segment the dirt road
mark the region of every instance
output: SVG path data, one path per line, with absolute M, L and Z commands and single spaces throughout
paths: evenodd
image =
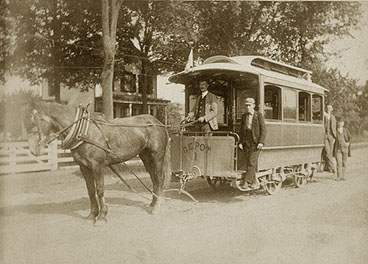
M 245 194 L 229 187 L 215 193 L 204 180 L 200 179 L 188 183 L 187 190 L 199 200 L 199 204 L 194 204 L 185 196 L 170 193 L 171 200 L 164 205 L 160 215 L 154 216 L 147 213 L 146 207 L 149 203 L 149 195 L 134 179 L 128 180 L 144 197 L 131 192 L 115 178 L 106 176 L 106 200 L 109 207 L 108 222 L 104 227 L 95 227 L 83 218 L 89 214 L 89 202 L 84 182 L 77 170 L 70 170 L 16 175 L 0 176 L 1 203 L 0 208 L 0 263 L 185 263 L 359 263 L 368 263 L 368 148 L 355 150 L 349 161 L 347 182 L 335 182 L 330 174 L 325 173 L 316 175 L 317 182 L 307 184 L 303 189 L 297 189 L 291 184 L 285 185 L 277 195 L 269 196 L 262 192 Z M 145 183 L 150 184 L 149 178 L 144 178 Z

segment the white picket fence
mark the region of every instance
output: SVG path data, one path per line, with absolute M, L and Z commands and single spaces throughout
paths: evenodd
M 78 167 L 73 161 L 71 155 L 70 150 L 64 150 L 60 148 L 61 141 L 55 141 L 50 144 L 46 150 L 46 154 L 37 157 L 31 154 L 28 145 L 28 141 L 19 141 L 15 142 L 0 142 L 0 174 L 11 174 L 23 172 L 41 171 L 74 168 Z

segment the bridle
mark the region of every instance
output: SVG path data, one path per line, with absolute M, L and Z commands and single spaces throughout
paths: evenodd
M 88 110 L 88 104 L 86 107 L 80 106 L 77 109 L 75 120 L 71 124 L 66 127 L 59 130 L 46 138 L 45 143 L 48 144 L 60 137 L 64 132 L 70 129 L 67 135 L 62 142 L 62 149 L 72 149 L 76 148 L 80 145 L 85 142 L 93 145 L 103 150 L 107 153 L 116 156 L 119 154 L 110 147 L 108 138 L 104 134 L 102 130 L 99 125 L 101 124 L 110 126 L 131 127 L 143 127 L 156 126 L 169 127 L 162 124 L 146 124 L 142 125 L 138 124 L 126 125 L 119 124 L 102 121 L 91 118 L 90 113 Z M 94 124 L 100 132 L 105 140 L 106 146 L 105 146 L 87 138 L 87 135 L 90 121 Z M 141 183 L 150 193 L 158 199 L 162 199 L 162 197 L 157 196 L 153 191 L 149 189 L 135 173 L 131 171 L 129 167 L 123 162 L 122 162 L 128 169 Z M 180 189 L 170 189 L 166 191 L 174 191 L 178 190 L 180 195 L 181 192 L 186 195 L 191 199 L 196 202 L 198 201 L 194 197 L 184 190 L 183 184 Z M 41 120 L 45 120 L 37 111 L 33 109 L 32 118 L 35 122 L 35 117 Z M 113 167 L 109 165 L 112 171 L 131 189 L 135 192 L 137 192 L 133 189 L 132 189 Z M 181 124 L 175 127 L 183 128 L 187 126 L 190 126 L 198 122 L 198 120 L 184 124 Z M 37 124 L 36 123 L 37 131 L 39 133 L 40 139 L 42 134 Z

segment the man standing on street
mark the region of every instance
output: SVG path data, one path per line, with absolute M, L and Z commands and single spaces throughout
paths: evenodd
M 334 173 L 336 171 L 333 159 L 333 149 L 336 137 L 336 119 L 334 115 L 332 115 L 333 108 L 331 105 L 327 105 L 327 112 L 324 113 L 324 126 L 325 130 L 324 143 L 324 152 L 325 156 L 324 158 L 325 162 L 325 166 L 324 170 L 327 171 Z
M 196 99 L 196 103 L 187 117 L 187 120 L 191 120 L 193 119 L 198 120 L 199 124 L 197 124 L 197 130 L 201 132 L 210 132 L 218 129 L 217 116 L 217 100 L 216 95 L 208 91 L 209 83 L 205 80 L 200 80 L 199 86 L 201 93 Z
M 252 98 L 246 98 L 245 101 L 246 109 L 246 113 L 242 115 L 241 121 L 240 132 L 239 134 L 240 138 L 239 148 L 245 152 L 246 160 L 246 171 L 244 179 L 244 188 L 247 190 L 248 186 L 253 189 L 257 189 L 260 187 L 256 176 L 257 162 L 260 151 L 263 147 L 265 141 L 266 135 L 266 129 L 263 115 L 260 113 L 254 110 L 255 106 L 255 100 Z
M 350 134 L 348 129 L 344 128 L 344 119 L 343 121 L 342 119 L 338 121 L 336 142 L 335 143 L 333 153 L 337 163 L 337 178 L 334 180 L 338 181 L 342 180 L 345 181 L 345 170 L 347 162 L 347 159 L 349 155 L 349 149 L 351 138 Z

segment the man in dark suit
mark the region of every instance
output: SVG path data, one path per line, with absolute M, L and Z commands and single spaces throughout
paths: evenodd
M 324 113 L 324 125 L 325 129 L 324 144 L 324 154 L 325 166 L 324 170 L 327 171 L 334 173 L 336 171 L 333 159 L 333 149 L 336 137 L 336 119 L 334 115 L 332 114 L 333 108 L 331 105 L 327 105 L 327 112 Z
M 260 151 L 263 148 L 266 136 L 266 129 L 263 115 L 260 113 L 254 110 L 255 106 L 255 100 L 252 98 L 246 98 L 245 101 L 246 109 L 246 113 L 242 115 L 241 121 L 240 132 L 239 136 L 240 136 L 239 148 L 245 152 L 246 160 L 246 171 L 244 179 L 244 188 L 246 189 L 249 187 L 253 189 L 257 189 L 260 187 L 256 176 L 257 162 Z
M 210 132 L 218 129 L 217 116 L 217 99 L 216 95 L 208 91 L 209 83 L 205 80 L 200 80 L 199 87 L 202 93 L 197 97 L 196 102 L 190 113 L 188 115 L 187 120 L 192 120 L 194 119 L 199 121 L 199 124 L 197 126 L 197 130 L 204 132 Z

